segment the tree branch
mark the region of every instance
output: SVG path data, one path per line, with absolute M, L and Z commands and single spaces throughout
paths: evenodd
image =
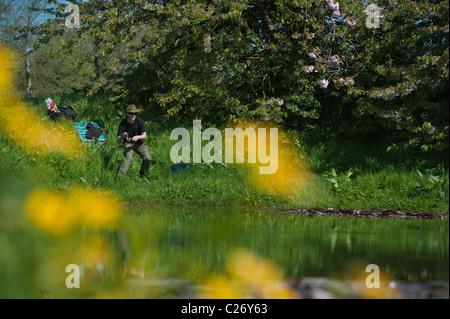
M 272 42 L 276 43 L 278 42 L 274 34 L 274 33 L 270 27 L 270 25 L 266 10 L 265 10 L 264 6 L 261 1 L 262 0 L 256 0 L 255 3 L 256 8 L 257 8 L 264 27 L 269 34 Z

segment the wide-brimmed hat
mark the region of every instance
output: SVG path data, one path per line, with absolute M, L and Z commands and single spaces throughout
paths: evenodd
M 136 107 L 135 105 L 128 105 L 125 111 L 128 113 L 138 113 L 139 111 Z

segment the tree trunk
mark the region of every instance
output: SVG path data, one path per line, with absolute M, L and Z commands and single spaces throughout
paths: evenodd
M 25 60 L 25 64 L 26 80 L 27 84 L 26 93 L 26 97 L 28 98 L 32 98 L 31 85 L 31 70 L 30 66 L 29 57 L 26 57 Z

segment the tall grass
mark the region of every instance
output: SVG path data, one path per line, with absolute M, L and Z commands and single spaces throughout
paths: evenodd
M 314 140 L 306 138 L 298 150 L 307 161 L 307 165 L 314 175 L 306 190 L 296 191 L 287 199 L 255 190 L 249 185 L 245 168 L 224 164 L 198 164 L 175 175 L 170 171 L 170 150 L 175 142 L 170 140 L 170 133 L 175 123 L 161 123 L 149 112 L 140 115 L 147 123 L 147 143 L 152 157 L 152 165 L 146 182 L 139 178 L 140 158 L 136 154 L 127 176 L 116 178 L 117 169 L 123 158 L 122 150 L 116 141 L 118 124 L 126 115 L 104 97 L 87 97 L 75 95 L 50 96 L 57 105 L 72 106 L 77 112 L 77 121 L 95 121 L 106 131 L 108 143 L 85 143 L 86 156 L 75 161 L 58 154 L 44 155 L 34 152 L 27 152 L 12 143 L 4 133 L 0 132 L 0 151 L 2 155 L 0 170 L 2 177 L 23 178 L 37 185 L 45 185 L 61 192 L 76 184 L 112 189 L 127 205 L 202 206 L 304 208 L 314 207 L 395 209 L 408 210 L 448 211 L 449 203 L 448 161 L 445 156 L 437 159 L 424 156 L 409 157 L 399 153 L 386 153 L 383 147 L 369 141 L 327 140 Z M 47 122 L 45 97 L 38 97 L 30 101 L 30 107 L 37 109 Z

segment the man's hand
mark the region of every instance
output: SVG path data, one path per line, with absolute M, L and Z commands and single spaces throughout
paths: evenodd
M 123 133 L 120 137 L 119 135 L 117 142 L 118 140 L 118 144 L 122 144 L 125 140 L 126 142 L 127 136 L 128 138 L 128 133 L 127 132 Z
M 131 138 L 132 142 L 137 142 L 139 140 L 140 136 L 134 136 Z

